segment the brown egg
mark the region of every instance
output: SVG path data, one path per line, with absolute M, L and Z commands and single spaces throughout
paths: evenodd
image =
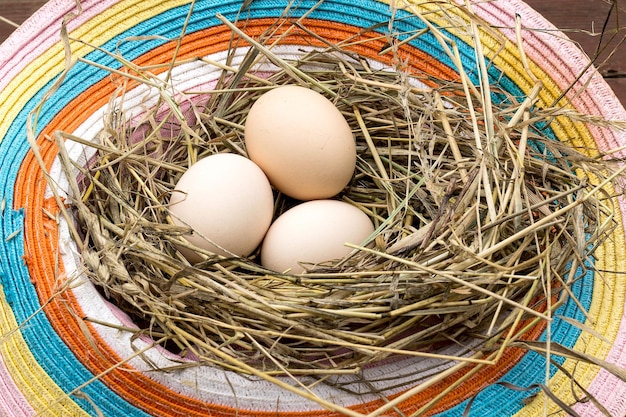
M 359 245 L 374 232 L 374 227 L 369 217 L 355 206 L 344 202 L 333 200 L 315 200 L 302 203 L 287 211 L 277 218 L 268 231 L 261 247 L 261 262 L 264 267 L 279 272 L 303 273 L 305 269 L 300 262 L 313 264 L 340 259 L 353 250 L 344 243 Z
M 297 86 L 282 86 L 269 91 L 258 98 L 249 111 L 245 125 L 245 144 L 250 159 L 260 166 L 276 189 L 289 196 L 303 200 L 323 199 L 332 197 L 342 191 L 353 177 L 356 161 L 356 152 L 355 141 L 348 123 L 332 102 L 313 90 Z
M 193 233 L 184 237 L 192 244 L 207 251 L 226 256 L 247 256 L 258 247 L 270 225 L 273 215 L 273 192 L 268 180 L 260 168 L 247 158 L 233 154 L 224 153 L 212 155 L 200 160 L 189 168 L 180 178 L 171 197 L 169 210 L 175 224 L 191 227 Z M 181 246 L 179 249 L 190 262 L 195 263 L 202 259 L 198 254 Z

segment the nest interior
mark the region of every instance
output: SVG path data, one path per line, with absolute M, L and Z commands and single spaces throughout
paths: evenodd
M 70 207 L 76 220 L 76 238 L 89 274 L 105 296 L 127 312 L 139 326 L 137 333 L 148 335 L 182 356 L 244 372 L 249 365 L 270 373 L 337 373 L 353 371 L 396 355 L 427 355 L 448 344 L 460 345 L 463 356 L 496 352 L 523 334 L 530 322 L 546 319 L 559 302 L 592 252 L 613 227 L 611 200 L 599 185 L 612 175 L 606 159 L 588 157 L 570 144 L 552 141 L 544 132 L 562 107 L 538 108 L 533 97 L 514 97 L 496 88 L 467 88 L 467 79 L 445 80 L 411 70 L 399 60 L 395 67 L 374 71 L 367 61 L 337 46 L 304 53 L 296 60 L 285 59 L 253 45 L 237 70 L 225 68 L 214 88 L 198 93 L 192 103 L 163 100 L 137 118 L 129 118 L 123 105 L 127 85 L 122 74 L 104 129 L 95 141 L 65 136 L 93 150 L 93 156 L 84 167 L 60 153 L 69 178 L 76 178 Z M 205 261 L 192 266 L 176 249 L 176 245 L 187 245 L 182 236 L 189 231 L 173 224 L 167 209 L 169 196 L 182 173 L 197 160 L 220 151 L 246 155 L 243 134 L 247 110 L 264 91 L 285 84 L 301 85 L 319 91 L 335 104 L 351 126 L 357 146 L 357 165 L 352 182 L 336 198 L 354 205 L 370 216 L 376 228 L 374 234 L 346 258 L 309 266 L 306 274 L 292 275 L 264 269 L 257 263 L 258 251 L 246 258 L 227 258 L 202 251 Z M 299 202 L 276 192 L 275 217 Z M 257 70 L 270 64 L 277 66 L 271 73 Z

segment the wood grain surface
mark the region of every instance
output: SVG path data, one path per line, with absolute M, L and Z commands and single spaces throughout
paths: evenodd
M 617 0 L 525 0 L 528 4 L 544 16 L 582 48 L 589 55 L 622 102 L 626 104 L 626 10 L 617 7 Z M 14 29 L 46 2 L 41 0 L 0 0 L 0 42 L 7 38 Z M 66 0 L 71 3 L 76 0 Z

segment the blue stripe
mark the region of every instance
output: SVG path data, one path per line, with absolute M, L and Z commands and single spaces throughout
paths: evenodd
M 79 362 L 58 336 L 44 315 L 37 312 L 40 307 L 35 290 L 22 259 L 24 246 L 23 237 L 21 235 L 2 245 L 0 252 L 0 279 L 18 322 L 24 322 L 34 314 L 22 331 L 31 351 L 38 362 L 61 388 L 67 392 L 91 378 L 92 374 Z M 105 50 L 118 52 L 131 61 L 167 41 L 160 39 L 124 41 L 128 37 L 157 34 L 172 39 L 179 35 L 182 23 L 188 11 L 185 5 L 149 19 L 103 44 Z M 0 173 L 0 187 L 8 207 L 12 207 L 14 185 L 21 162 L 29 149 L 24 133 L 27 116 L 42 98 L 44 93 L 53 85 L 51 81 L 32 98 L 11 125 L 5 138 L 0 143 Z M 321 4 L 309 17 L 362 27 L 370 27 L 389 20 L 389 6 L 380 2 L 355 0 L 344 3 L 330 0 Z M 108 76 L 110 72 L 77 62 L 57 93 L 44 105 L 39 117 L 37 134 L 53 119 L 52 118 L 88 87 Z M 196 3 L 194 13 L 187 29 L 189 33 L 221 24 L 214 14 L 218 11 L 231 21 L 235 20 L 241 1 L 200 0 Z M 123 401 L 102 383 L 96 381 L 82 390 L 107 415 L 148 416 L 144 412 Z M 409 43 L 450 67 L 455 67 L 430 32 Z M 286 7 L 284 2 L 254 0 L 251 8 L 241 18 L 278 17 Z M 420 19 L 405 11 L 398 11 L 394 28 L 402 39 L 425 27 Z M 23 212 L 7 210 L 2 219 L 2 242 L 15 231 L 23 227 Z M 522 91 L 495 66 L 489 66 L 489 73 L 491 84 L 498 84 L 511 95 L 523 97 Z M 459 46 L 465 71 L 477 82 L 473 49 L 454 36 L 447 34 Z M 562 344 L 572 346 L 579 336 L 574 327 L 558 320 L 554 325 L 555 333 L 564 333 Z M 115 59 L 99 51 L 94 51 L 85 58 L 113 68 L 121 67 Z M 316 2 L 307 0 L 299 3 L 291 11 L 291 17 L 298 17 L 311 9 Z M 506 402 L 512 392 L 505 391 L 485 402 L 484 406 Z M 529 354 L 519 366 L 543 370 L 536 358 Z M 92 414 L 96 414 L 87 401 L 75 397 L 78 404 Z M 594 277 L 590 276 L 577 286 L 591 288 Z M 509 375 L 514 382 L 527 381 L 512 371 Z M 577 315 L 570 307 L 564 306 L 564 314 Z M 382 33 L 386 30 L 386 23 L 375 29 Z M 544 131 L 550 138 L 555 138 L 551 131 Z M 494 99 L 501 100 L 501 96 L 494 95 Z

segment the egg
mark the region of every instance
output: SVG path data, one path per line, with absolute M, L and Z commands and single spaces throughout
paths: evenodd
M 244 136 L 248 156 L 265 172 L 271 183 L 276 189 L 287 195 L 300 200 L 327 199 L 341 192 L 351 180 L 354 174 L 356 162 L 356 145 L 350 126 L 336 106 L 322 95 L 308 88 L 291 85 L 287 85 L 270 90 L 259 97 L 251 107 L 245 121 Z
M 302 203 L 288 210 L 276 219 L 268 231 L 261 247 L 261 262 L 264 267 L 277 272 L 303 273 L 305 269 L 300 263 L 311 263 L 316 264 L 327 261 L 340 259 L 350 253 L 353 249 L 344 244 L 349 243 L 360 245 L 373 233 L 374 227 L 369 217 L 355 206 L 341 201 L 333 200 L 315 200 Z
M 181 176 L 172 193 L 169 205 L 169 212 L 175 225 L 191 227 L 192 233 L 184 236 L 189 242 L 198 247 L 217 254 L 227 256 L 248 256 L 259 246 L 272 221 L 274 201 L 271 185 L 261 169 L 249 159 L 239 155 L 227 153 L 219 153 L 204 158 L 195 163 Z M 193 264 L 203 259 L 196 252 L 179 246 L 179 250 Z

